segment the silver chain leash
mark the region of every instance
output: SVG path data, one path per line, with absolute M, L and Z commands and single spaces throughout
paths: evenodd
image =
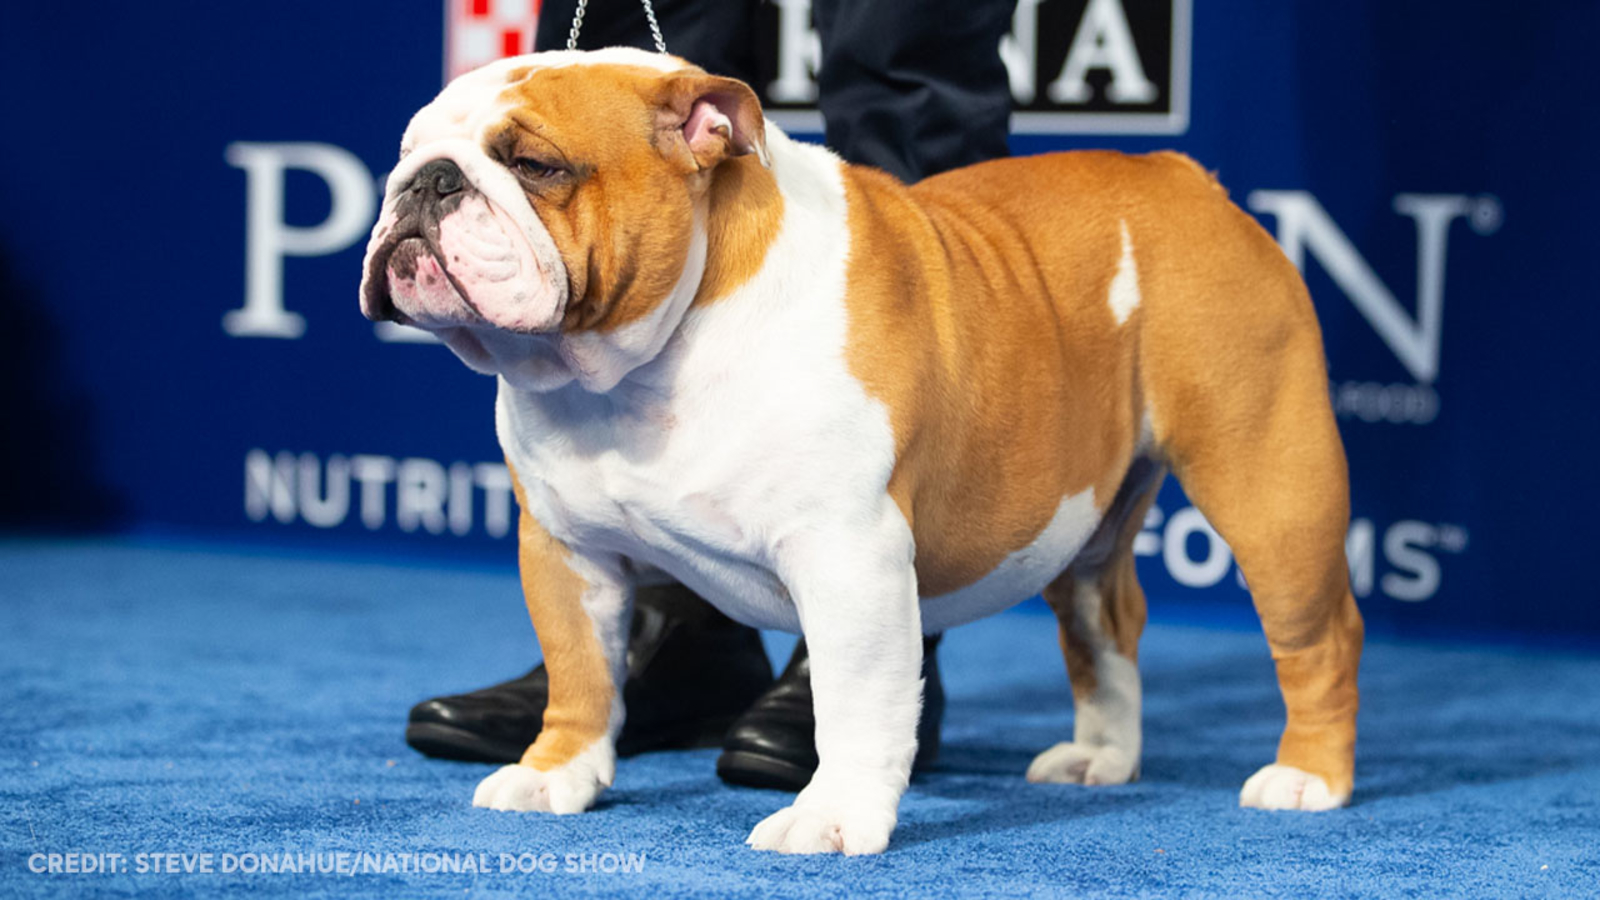
M 666 47 L 653 6 L 652 0 L 641 0 L 657 51 L 663 54 L 667 53 Z
M 578 2 L 570 28 L 566 48 L 569 52 L 575 50 L 587 4 L 587 0 L 578 0 Z
M 665 54 L 667 50 L 653 6 L 652 0 L 641 0 L 657 52 Z M 577 50 L 577 43 L 586 11 L 588 0 L 578 0 L 565 49 L 570 50 Z

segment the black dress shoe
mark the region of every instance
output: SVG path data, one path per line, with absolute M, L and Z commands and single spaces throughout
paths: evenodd
M 620 757 L 654 750 L 718 745 L 734 720 L 773 683 L 772 669 L 757 631 L 730 620 L 680 584 L 641 589 L 636 593 L 624 694 L 627 716 L 616 746 Z M 542 664 L 524 676 L 473 692 L 428 700 L 411 708 L 406 742 L 424 755 L 453 760 L 516 763 L 540 731 L 548 696 L 548 675 Z
M 718 775 L 730 784 L 798 792 L 809 782 L 818 765 L 809 660 L 803 639 L 776 683 L 728 731 L 717 766 Z M 941 635 L 925 638 L 922 676 L 925 682 L 923 707 L 917 731 L 918 749 L 913 768 L 926 768 L 937 759 L 945 698 L 935 652 Z

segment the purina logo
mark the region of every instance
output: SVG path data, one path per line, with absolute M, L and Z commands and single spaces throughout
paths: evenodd
M 1007 70 L 1014 103 L 1013 131 L 1028 133 L 1179 134 L 1187 130 L 1189 107 L 1191 0 L 1018 0 L 1011 29 L 998 48 Z M 764 0 L 756 18 L 754 39 L 763 68 L 755 86 L 771 119 L 790 131 L 821 132 L 823 123 L 816 106 L 820 47 L 812 22 L 812 0 Z M 540 9 L 540 0 L 446 0 L 445 69 L 446 80 L 496 59 L 530 51 Z
M 1012 131 L 1024 133 L 1181 134 L 1188 128 L 1191 24 L 1190 0 L 1018 0 L 1010 33 L 1002 39 L 999 51 L 1007 69 L 1014 106 Z M 758 19 L 757 47 L 770 48 L 758 88 L 769 116 L 787 130 L 821 132 L 823 122 L 815 107 L 820 50 L 817 35 L 811 25 L 811 0 L 767 0 Z

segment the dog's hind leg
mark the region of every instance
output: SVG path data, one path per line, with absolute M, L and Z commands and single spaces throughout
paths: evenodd
M 1146 326 L 1145 341 L 1177 342 L 1180 329 L 1193 336 L 1221 326 L 1199 320 L 1226 309 L 1228 336 L 1214 338 L 1213 353 L 1161 354 L 1171 364 L 1148 370 L 1149 395 L 1154 401 L 1155 437 L 1188 495 L 1231 547 L 1248 584 L 1274 659 L 1288 719 L 1274 761 L 1248 780 L 1241 793 L 1241 805 L 1277 809 L 1325 810 L 1346 804 L 1352 791 L 1358 694 L 1357 675 L 1364 628 L 1351 591 L 1345 549 L 1349 518 L 1348 469 L 1330 403 L 1320 337 L 1308 299 L 1287 261 L 1278 260 L 1283 280 L 1228 303 L 1195 303 L 1173 312 L 1159 335 Z
M 1141 685 L 1137 665 L 1137 645 L 1146 620 L 1145 598 L 1136 576 L 1132 544 L 1164 475 L 1164 469 L 1146 460 L 1138 460 L 1129 472 L 1101 527 L 1075 562 L 1042 593 L 1057 615 L 1060 641 L 1074 698 L 1075 710 L 1073 741 L 1060 743 L 1037 755 L 1027 770 L 1028 781 L 1098 785 L 1126 783 L 1138 776 L 1141 748 Z

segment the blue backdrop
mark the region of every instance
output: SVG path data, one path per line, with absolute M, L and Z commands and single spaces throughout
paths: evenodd
M 6 85 L 0 167 L 0 374 L 5 405 L 3 515 L 23 527 L 90 524 L 422 554 L 509 558 L 509 495 L 492 430 L 493 385 L 437 346 L 386 339 L 357 313 L 356 281 L 376 191 L 409 116 L 441 87 L 446 20 L 441 3 L 365 4 L 235 2 L 226 4 L 15 5 L 0 15 L 0 84 Z M 1188 106 L 1151 135 L 1092 119 L 1030 126 L 1012 142 L 1019 154 L 1077 147 L 1180 148 L 1208 165 L 1304 268 L 1325 327 L 1332 390 L 1352 465 L 1355 521 L 1350 540 L 1354 584 L 1370 623 L 1383 630 L 1600 635 L 1600 612 L 1585 564 L 1595 533 L 1595 286 L 1600 280 L 1600 181 L 1588 167 L 1600 134 L 1600 73 L 1592 60 L 1600 13 L 1595 3 L 1474 4 L 1361 0 L 1326 5 L 1247 0 L 1124 1 L 1131 21 L 1162 14 L 1178 37 L 1160 90 Z M 1140 538 L 1141 573 L 1155 603 L 1246 602 L 1226 549 L 1170 483 Z M 1084 0 L 1039 0 L 1039 27 L 1070 27 L 1078 15 L 1044 14 Z

